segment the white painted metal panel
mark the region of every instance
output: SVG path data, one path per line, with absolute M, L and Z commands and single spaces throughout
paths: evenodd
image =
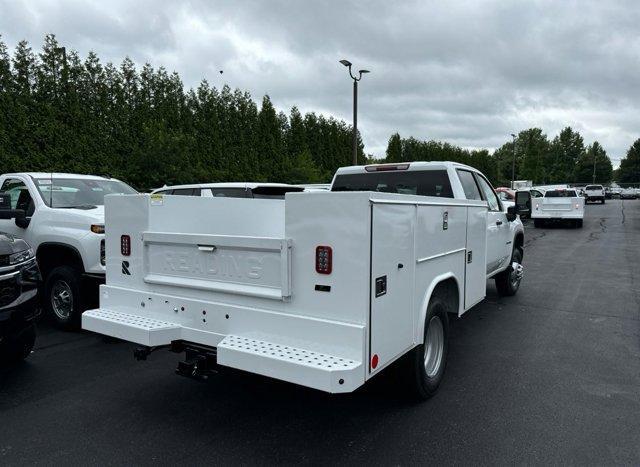
M 466 311 L 485 297 L 486 291 L 487 231 L 487 211 L 486 207 L 467 207 L 467 214 L 466 242 L 465 277 L 464 311 Z
M 145 259 L 145 282 L 187 288 L 192 288 L 268 298 L 280 299 L 290 296 L 290 242 L 283 239 L 218 235 L 192 234 L 153 232 L 143 232 Z
M 414 240 L 414 231 L 417 207 L 413 205 L 372 204 L 371 299 L 370 334 L 371 333 L 370 372 L 378 371 L 413 346 L 413 303 L 415 263 Z M 377 359 L 376 369 L 371 363 Z

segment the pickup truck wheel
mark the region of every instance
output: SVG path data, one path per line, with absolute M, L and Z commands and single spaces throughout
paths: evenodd
M 56 324 L 61 328 L 67 330 L 79 329 L 82 309 L 81 304 L 80 286 L 81 278 L 77 270 L 68 266 L 61 266 L 53 269 L 49 274 L 46 281 L 45 288 L 46 306 L 55 320 Z
M 443 378 L 446 365 L 448 350 L 448 338 L 449 332 L 448 313 L 450 309 L 449 303 L 439 295 L 434 295 L 429 302 L 425 320 L 424 343 L 416 347 L 412 352 L 411 358 L 415 396 L 424 400 L 430 398 L 436 393 Z
M 35 325 L 31 324 L 25 329 L 15 338 L 6 342 L 0 346 L 0 364 L 14 364 L 27 358 L 31 352 L 35 344 L 36 334 L 36 330 Z
M 583 219 L 579 219 L 575 221 L 577 223 L 575 224 L 577 228 L 582 228 L 583 226 Z
M 498 293 L 502 296 L 512 296 L 516 294 L 520 285 L 522 277 L 522 253 L 520 249 L 517 248 L 513 251 L 510 265 L 506 270 L 496 275 L 495 282 Z
M 543 221 L 540 219 L 534 219 L 534 227 L 539 228 L 541 228 L 543 225 Z

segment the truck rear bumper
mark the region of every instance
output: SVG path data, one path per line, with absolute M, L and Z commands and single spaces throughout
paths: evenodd
M 181 300 L 179 304 L 170 303 L 165 297 L 102 285 L 101 308 L 83 312 L 81 328 L 150 347 L 168 345 L 177 340 L 216 348 L 218 364 L 333 393 L 351 392 L 366 381 L 365 357 L 366 341 L 366 327 L 353 324 L 269 311 L 198 301 Z
M 556 219 L 560 220 L 565 219 L 583 219 L 584 215 L 584 212 L 561 211 L 562 210 L 554 211 L 550 210 L 548 211 L 534 211 L 531 215 L 531 219 Z

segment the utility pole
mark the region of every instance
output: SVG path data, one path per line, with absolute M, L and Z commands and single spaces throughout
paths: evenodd
M 358 165 L 357 158 L 358 141 L 357 134 L 357 105 L 358 87 L 358 83 L 362 78 L 363 73 L 368 73 L 371 71 L 363 69 L 358 71 L 358 75 L 357 77 L 352 74 L 352 63 L 349 61 L 344 59 L 339 62 L 349 69 L 349 74 L 353 81 L 353 150 L 353 165 Z
M 511 135 L 513 139 L 513 151 L 512 172 L 512 177 L 511 188 L 514 189 L 515 176 L 515 172 L 516 152 L 516 136 L 515 134 L 511 134 Z

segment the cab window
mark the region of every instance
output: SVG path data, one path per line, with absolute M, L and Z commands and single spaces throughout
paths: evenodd
M 493 189 L 487 180 L 483 177 L 478 174 L 476 174 L 479 185 L 484 197 L 488 203 L 489 209 L 492 211 L 500 211 L 500 203 Z
M 26 185 L 22 180 L 16 179 L 6 179 L 3 183 L 0 191 L 2 191 L 9 195 L 11 202 L 11 209 L 15 209 L 24 210 L 27 214 L 29 216 L 33 214 L 35 206 L 28 189 Z
M 472 172 L 466 170 L 458 169 L 457 172 L 465 194 L 466 199 L 473 200 L 482 200 L 481 194 Z

